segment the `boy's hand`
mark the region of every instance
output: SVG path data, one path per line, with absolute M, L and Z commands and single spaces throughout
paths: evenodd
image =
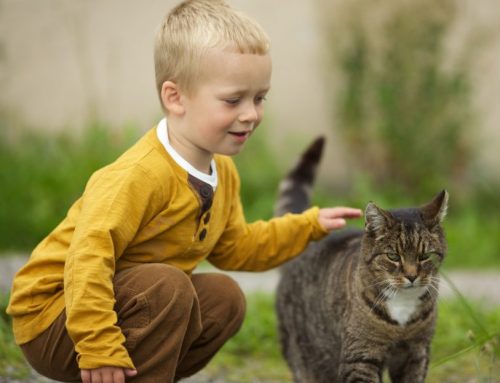
M 346 224 L 346 219 L 356 218 L 360 218 L 363 214 L 361 210 L 353 208 L 345 207 L 336 207 L 334 208 L 323 208 L 319 210 L 319 215 L 318 220 L 320 224 L 325 230 L 330 231 L 344 227 Z
M 137 374 L 137 370 L 124 368 L 120 367 L 100 367 L 102 368 L 90 369 L 82 369 L 81 372 L 82 383 L 125 383 L 125 377 L 132 377 Z

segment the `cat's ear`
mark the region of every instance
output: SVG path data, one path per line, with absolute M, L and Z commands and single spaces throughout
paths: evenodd
M 433 227 L 441 223 L 446 215 L 448 206 L 448 202 L 449 196 L 447 190 L 443 190 L 435 196 L 432 201 L 425 205 L 420 207 L 420 211 L 422 219 L 427 226 Z
M 391 214 L 391 213 L 382 209 L 377 206 L 372 202 L 369 202 L 365 210 L 365 230 L 373 233 L 378 236 L 384 233 L 386 229 L 390 227 L 394 221 L 394 219 Z

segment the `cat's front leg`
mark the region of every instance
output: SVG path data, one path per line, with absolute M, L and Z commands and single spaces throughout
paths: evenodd
M 341 361 L 339 372 L 339 381 L 345 383 L 357 382 L 370 383 L 382 383 L 382 378 L 383 364 L 380 359 L 372 357 L 369 355 L 352 355 Z
M 344 338 L 339 367 L 339 382 L 346 383 L 356 382 L 371 383 L 381 383 L 384 364 L 384 353 L 383 346 L 375 343 L 369 343 L 356 337 L 351 335 Z
M 389 363 L 389 374 L 393 383 L 424 383 L 427 374 L 429 359 L 429 345 L 426 343 L 418 343 L 416 344 L 412 344 L 406 351 L 399 354 L 399 361 L 395 363 L 396 362 Z

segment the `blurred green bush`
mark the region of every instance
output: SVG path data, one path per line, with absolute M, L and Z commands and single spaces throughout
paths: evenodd
M 12 129 L 2 126 L 0 130 L 0 250 L 27 250 L 32 248 L 62 220 L 71 204 L 80 196 L 90 175 L 100 167 L 112 161 L 132 142 L 138 134 L 128 127 L 123 133 L 117 133 L 102 124 L 92 123 L 80 135 L 64 133 L 48 134 L 17 127 L 14 133 Z
M 139 137 L 140 131 L 131 128 L 119 133 L 101 124 L 93 124 L 77 138 L 64 133 L 48 135 L 21 129 L 12 137 L 6 134 L 6 130 L 0 130 L 0 254 L 8 250 L 29 251 L 61 221 L 70 205 L 80 196 L 89 177 L 94 171 L 114 160 Z M 449 253 L 446 262 L 447 267 L 466 267 L 475 268 L 500 266 L 500 256 L 498 252 L 500 245 L 500 216 L 491 213 L 491 204 L 500 202 L 498 189 L 491 189 L 490 204 L 484 204 L 484 194 L 470 194 L 465 202 L 457 203 L 451 193 L 449 215 L 445 222 L 449 243 Z M 266 140 L 265 129 L 256 132 L 243 152 L 234 158 L 240 172 L 242 187 L 241 193 L 247 221 L 271 218 L 277 191 L 278 183 L 290 165 L 280 163 L 272 149 L 272 143 Z M 356 178 L 352 189 L 344 193 L 326 188 L 326 183 L 318 180 L 313 202 L 322 206 L 349 205 L 363 208 L 367 202 L 373 201 L 385 208 L 420 205 L 430 199 L 433 193 L 425 196 L 413 197 L 392 188 L 373 187 L 371 180 L 359 174 Z M 362 226 L 364 220 L 359 220 L 351 224 Z
M 448 42 L 457 18 L 457 2 L 453 0 L 430 0 L 370 2 L 354 0 L 345 4 L 343 17 L 346 21 L 339 26 L 329 26 L 333 68 L 340 73 L 336 80 L 342 84 L 334 96 L 337 125 L 343 135 L 358 169 L 370 179 L 374 188 L 393 189 L 398 194 L 403 193 L 413 198 L 434 193 L 443 188 L 453 189 L 455 199 L 464 197 L 470 189 L 469 184 L 474 155 L 477 149 L 474 140 L 474 112 L 471 102 L 471 67 L 475 51 L 472 46 L 472 40 L 461 41 L 461 48 L 451 52 Z M 327 23 L 333 24 L 338 20 L 331 17 Z
M 10 250 L 19 251 L 29 251 L 63 219 L 69 207 L 81 194 L 90 175 L 96 170 L 114 160 L 140 136 L 140 131 L 129 126 L 122 132 L 100 123 L 92 123 L 78 135 L 65 133 L 46 134 L 17 126 L 15 134 L 7 134 L 14 129 L 0 128 L 0 253 Z M 242 174 L 242 194 L 248 221 L 271 217 L 279 174 L 278 166 L 262 135 L 258 131 L 250 141 L 249 148 L 235 159 Z

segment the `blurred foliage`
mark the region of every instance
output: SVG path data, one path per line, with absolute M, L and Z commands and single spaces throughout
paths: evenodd
M 0 128 L 0 254 L 8 250 L 29 251 L 63 219 L 69 207 L 81 194 L 90 175 L 96 170 L 112 161 L 136 140 L 140 134 L 138 130 L 131 128 L 119 133 L 101 124 L 92 124 L 77 137 L 62 133 L 47 135 L 20 128 L 16 129 L 16 134 L 7 134 L 8 130 Z M 446 267 L 465 267 L 469 268 L 500 267 L 499 251 L 500 245 L 500 216 L 491 213 L 491 204 L 500 193 L 493 193 L 497 189 L 491 188 L 489 198 L 483 193 L 469 195 L 466 203 L 458 204 L 451 193 L 449 214 L 445 221 L 445 227 L 449 244 L 449 252 L 445 263 Z M 241 178 L 241 195 L 246 217 L 249 222 L 259 219 L 266 219 L 272 216 L 279 181 L 291 165 L 282 166 L 272 148 L 272 143 L 266 141 L 265 129 L 256 132 L 243 151 L 235 159 Z M 360 174 L 356 176 L 352 189 L 343 193 L 327 189 L 322 179 L 318 180 L 312 203 L 322 206 L 348 205 L 363 208 L 370 200 L 384 208 L 393 208 L 405 206 L 417 206 L 431 199 L 434 192 L 422 197 L 413 197 L 401 189 L 374 187 L 372 180 Z M 364 220 L 357 220 L 350 223 L 362 227 Z
M 489 35 L 479 27 L 453 46 L 450 42 L 459 16 L 459 3 L 454 0 L 392 0 L 368 3 L 362 0 L 343 2 L 339 12 L 324 12 L 323 17 L 329 36 L 332 78 L 333 108 L 337 122 L 336 126 L 348 147 L 346 163 L 353 163 L 352 185 L 348 193 L 333 197 L 330 192 L 320 191 L 316 198 L 322 204 L 343 203 L 362 207 L 369 201 L 374 201 L 382 207 L 391 208 L 424 204 L 443 188 L 450 192 L 449 214 L 444 224 L 449 242 L 449 251 L 445 266 L 475 268 L 500 265 L 500 238 L 495 233 L 500 232 L 500 217 L 491 210 L 500 204 L 500 186 L 496 180 L 485 178 L 476 161 L 481 148 L 475 140 L 475 133 L 477 116 L 472 105 L 472 74 L 475 57 L 488 40 Z
M 272 217 L 273 207 L 276 199 L 278 184 L 283 174 L 282 170 L 270 143 L 266 141 L 265 131 L 266 127 L 260 127 L 253 135 L 246 145 L 244 150 L 234 157 L 241 179 L 241 197 L 247 221 L 251 222 L 260 219 L 268 219 Z
M 368 2 L 358 1 L 346 2 L 343 29 L 336 28 L 331 40 L 334 64 L 339 72 L 341 88 L 336 98 L 336 109 L 338 124 L 359 170 L 369 177 L 376 188 L 393 189 L 414 198 L 435 193 L 441 188 L 452 189 L 455 198 L 462 197 L 468 192 L 467 183 L 473 156 L 476 149 L 472 132 L 474 115 L 471 104 L 471 58 L 475 52 L 470 46 L 463 47 L 464 54 L 449 55 L 446 44 L 457 17 L 457 3 L 453 0 L 431 0 Z
M 115 159 L 133 140 L 138 135 L 129 128 L 120 134 L 99 123 L 91 123 L 81 135 L 64 133 L 47 134 L 17 127 L 15 132 L 4 125 L 0 127 L 0 250 L 10 250 L 31 249 L 63 219 L 69 207 L 81 194 L 90 175 L 99 168 Z
M 62 220 L 70 206 L 82 193 L 88 179 L 93 172 L 114 160 L 136 140 L 140 134 L 137 129 L 129 128 L 120 133 L 110 127 L 100 123 L 91 123 L 80 135 L 64 133 L 47 134 L 20 127 L 8 129 L 0 117 L 0 251 L 13 250 L 30 250 Z M 236 163 L 242 174 L 242 197 L 248 221 L 253 221 L 260 218 L 267 218 L 271 217 L 279 175 L 278 167 L 261 134 L 258 130 L 244 152 L 235 158 Z

